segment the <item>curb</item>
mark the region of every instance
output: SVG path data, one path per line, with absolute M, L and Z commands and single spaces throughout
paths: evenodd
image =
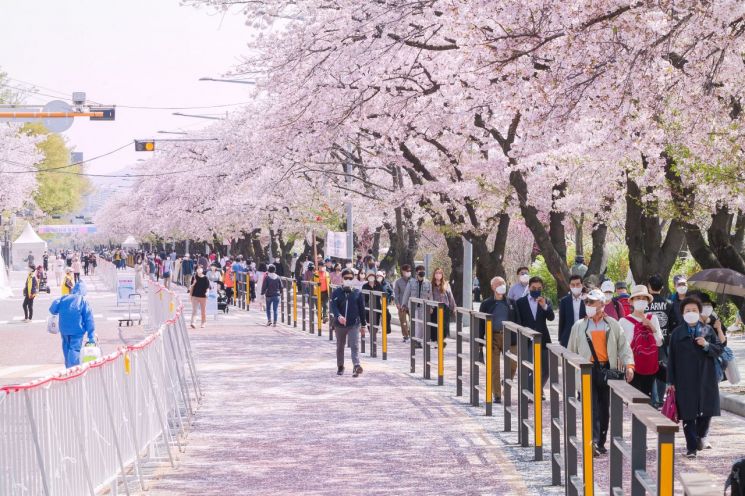
M 745 395 L 739 395 L 728 393 L 720 392 L 720 403 L 721 409 L 725 410 L 729 412 L 740 416 L 745 417 Z

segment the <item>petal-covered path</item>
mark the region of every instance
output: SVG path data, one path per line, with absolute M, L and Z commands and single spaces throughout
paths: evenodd
M 447 393 L 409 375 L 399 337 L 396 348 L 400 350 L 388 363 L 363 356 L 364 374 L 352 379 L 348 362 L 345 376 L 336 376 L 334 342 L 284 327 L 265 327 L 256 313 L 242 315 L 241 322 L 226 320 L 192 332 L 205 397 L 176 470 L 166 469 L 151 484 L 151 495 L 358 494 L 561 494 L 564 489 L 550 486 L 549 463 L 525 464 L 533 450 L 506 446 L 502 435 L 495 435 L 493 420 L 483 417 L 483 410 L 467 407 Z M 514 456 L 513 450 L 524 452 L 524 456 Z

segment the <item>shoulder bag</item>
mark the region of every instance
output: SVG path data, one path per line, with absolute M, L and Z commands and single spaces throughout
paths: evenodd
M 618 380 L 623 379 L 625 375 L 623 371 L 602 367 L 599 360 L 593 345 L 592 340 L 588 335 L 589 323 L 588 319 L 584 333 L 594 359 L 593 366 L 593 370 L 596 381 L 603 385 L 607 385 L 609 380 Z M 610 326 L 606 320 L 606 324 L 608 327 L 608 331 L 606 331 L 606 346 L 608 341 L 607 337 L 610 331 Z

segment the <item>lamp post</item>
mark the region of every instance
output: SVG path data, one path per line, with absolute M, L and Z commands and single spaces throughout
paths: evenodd
M 198 81 L 220 82 L 240 84 L 256 85 L 256 81 L 244 80 L 229 79 L 215 78 L 207 77 L 203 77 L 198 79 L 200 80 Z

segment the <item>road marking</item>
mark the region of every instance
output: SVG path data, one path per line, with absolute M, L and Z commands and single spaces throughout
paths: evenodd
M 37 365 L 25 365 L 4 367 L 0 368 L 0 377 L 9 378 L 45 377 L 46 376 L 56 372 L 60 372 L 64 370 L 64 366 L 57 364 L 39 364 Z

